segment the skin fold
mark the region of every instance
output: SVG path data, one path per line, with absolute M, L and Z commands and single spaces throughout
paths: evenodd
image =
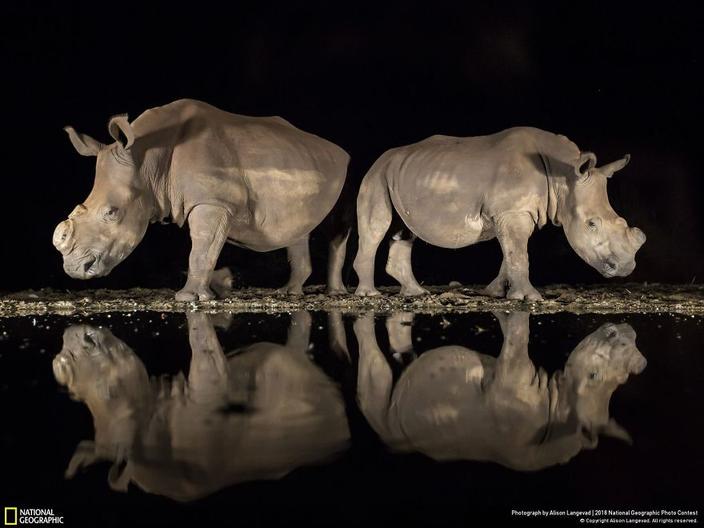
M 389 228 L 394 209 L 412 235 L 392 237 L 386 271 L 400 283 L 403 296 L 427 293 L 416 280 L 411 265 L 412 244 L 416 237 L 442 248 L 458 248 L 497 237 L 501 246 L 503 259 L 497 278 L 484 290 L 488 295 L 513 299 L 540 300 L 542 295 L 529 282 L 527 243 L 535 227 L 542 228 L 548 221 L 563 226 L 567 240 L 580 257 L 606 277 L 627 276 L 635 268 L 635 254 L 645 241 L 643 231 L 629 226 L 610 206 L 606 188 L 607 179 L 627 164 L 630 156 L 597 168 L 595 154 L 583 152 L 565 137 L 533 128 L 519 127 L 488 136 L 462 138 L 445 136 L 433 136 L 421 142 L 387 151 L 374 164 L 363 179 L 357 201 L 359 248 L 353 265 L 360 279 L 356 294 L 361 296 L 378 295 L 374 282 L 374 261 L 377 249 Z
M 104 276 L 129 255 L 142 239 L 149 223 L 170 221 L 182 226 L 187 221 L 192 243 L 186 286 L 175 295 L 180 301 L 209 300 L 215 296 L 211 288 L 214 268 L 223 245 L 227 242 L 258 251 L 287 248 L 291 271 L 290 280 L 281 292 L 301 295 L 303 284 L 311 272 L 308 241 L 311 231 L 328 217 L 337 202 L 345 182 L 349 156 L 341 148 L 317 136 L 301 131 L 280 117 L 250 117 L 232 114 L 195 100 L 180 100 L 147 111 L 130 123 L 125 115 L 113 117 L 107 126 L 114 143 L 105 145 L 69 127 L 65 128 L 73 145 L 80 155 L 97 157 L 94 187 L 88 197 L 54 230 L 53 243 L 62 254 L 66 273 L 72 277 L 82 279 Z M 327 292 L 332 294 L 346 293 L 341 277 L 349 226 L 339 223 L 331 237 Z
M 106 329 L 82 325 L 71 326 L 65 331 L 62 351 L 54 358 L 53 367 L 57 381 L 66 386 L 73 397 L 86 404 L 94 420 L 95 439 L 79 443 L 66 472 L 70 478 L 82 468 L 102 460 L 113 462 L 107 478 L 112 489 L 125 491 L 131 482 L 148 492 L 183 501 L 191 501 L 238 482 L 280 478 L 298 467 L 322 462 L 347 449 L 350 434 L 340 388 L 308 357 L 311 317 L 306 311 L 292 314 L 287 342 L 283 345 L 269 342 L 259 342 L 227 354 L 223 353 L 214 328 L 218 317 L 200 312 L 188 312 L 188 332 L 192 355 L 188 375 L 150 379 L 142 362 L 130 348 Z M 341 317 L 332 314 L 331 325 L 341 324 Z M 343 358 L 345 351 L 338 348 L 336 352 Z
M 417 451 L 437 460 L 467 460 L 490 461 L 518 470 L 530 471 L 569 461 L 582 450 L 595 448 L 601 433 L 631 442 L 629 434 L 609 416 L 609 403 L 612 393 L 633 374 L 641 373 L 647 363 L 635 345 L 635 332 L 628 324 L 605 324 L 581 341 L 570 355 L 564 368 L 551 376 L 533 364 L 528 355 L 529 313 L 494 312 L 501 326 L 504 339 L 500 355 L 496 358 L 459 346 L 445 346 L 426 351 L 416 360 L 411 338 L 412 313 L 390 315 L 386 321 L 391 356 L 397 360 L 410 357 L 411 361 L 394 385 L 391 367 L 376 340 L 373 315 L 360 316 L 353 325 L 359 348 L 357 398 L 363 414 L 385 444 L 397 452 Z

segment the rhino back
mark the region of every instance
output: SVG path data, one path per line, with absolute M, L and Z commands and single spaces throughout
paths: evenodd
M 518 127 L 487 136 L 469 137 L 433 136 L 418 143 L 387 151 L 383 165 L 391 197 L 395 207 L 409 228 L 420 237 L 434 245 L 451 248 L 461 247 L 494 237 L 492 219 L 498 215 L 509 212 L 528 212 L 541 227 L 546 221 L 547 193 L 546 172 L 540 155 L 557 150 L 559 157 L 569 158 L 573 153 L 556 135 L 537 129 L 526 127 Z
M 161 130 L 164 141 L 171 142 L 172 153 L 169 175 L 170 196 L 175 221 L 182 223 L 192 208 L 200 204 L 220 205 L 228 209 L 234 218 L 233 237 L 242 245 L 256 249 L 268 250 L 288 245 L 317 226 L 332 208 L 343 188 L 349 157 L 345 151 L 327 140 L 300 130 L 280 117 L 251 117 L 232 114 L 198 101 L 182 100 L 146 112 L 135 123 L 143 121 L 143 129 Z

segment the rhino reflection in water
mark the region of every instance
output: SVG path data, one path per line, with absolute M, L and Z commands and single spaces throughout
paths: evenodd
M 112 489 L 125 490 L 131 481 L 148 492 L 184 501 L 199 498 L 234 483 L 251 480 L 280 478 L 299 466 L 325 461 L 346 448 L 350 434 L 340 389 L 307 357 L 311 319 L 306 312 L 294 314 L 286 345 L 259 342 L 226 356 L 222 350 L 209 315 L 201 313 L 188 313 L 188 326 L 192 357 L 187 379 L 182 375 L 150 381 L 144 365 L 128 346 L 106 329 L 82 325 L 69 327 L 65 332 L 63 349 L 53 361 L 56 380 L 67 386 L 73 396 L 87 405 L 94 419 L 95 441 L 83 441 L 78 447 L 66 471 L 70 478 L 82 467 L 101 460 L 113 461 L 108 477 Z
M 609 400 L 615 389 L 626 381 L 629 374 L 642 372 L 647 362 L 635 346 L 635 332 L 628 324 L 606 324 L 582 340 L 570 355 L 564 368 L 550 376 L 531 362 L 528 355 L 529 317 L 527 313 L 496 313 L 504 335 L 503 347 L 497 359 L 460 346 L 444 346 L 426 352 L 408 366 L 393 387 L 391 371 L 377 344 L 372 316 L 358 318 L 354 327 L 359 345 L 358 401 L 365 417 L 387 445 L 399 451 L 418 451 L 438 460 L 464 459 L 495 462 L 516 470 L 536 470 L 569 461 L 583 449 L 596 447 L 599 434 L 611 435 L 630 442 L 629 434 L 609 417 Z M 405 353 L 412 352 L 410 314 L 398 314 L 386 320 L 392 352 Z

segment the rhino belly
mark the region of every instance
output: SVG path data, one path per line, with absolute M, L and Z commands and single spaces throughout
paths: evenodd
M 231 242 L 237 245 L 258 251 L 269 251 L 289 246 L 307 235 L 321 223 L 333 208 L 340 194 L 344 180 L 344 171 L 338 175 L 327 175 L 315 170 L 288 172 L 270 170 L 262 173 L 250 172 L 248 176 L 250 190 L 247 207 L 234 212 L 234 222 L 229 237 Z
M 417 450 L 437 459 L 463 458 L 460 453 L 481 434 L 481 425 L 486 419 L 482 387 L 484 368 L 478 353 L 460 346 L 446 346 L 429 351 L 421 355 L 402 375 L 392 396 L 392 406 L 396 409 L 400 427 L 405 433 L 410 444 Z
M 424 241 L 436 246 L 453 249 L 467 246 L 495 237 L 491 220 L 483 215 L 480 204 L 474 204 L 462 196 L 445 194 L 432 193 L 418 194 L 414 192 L 392 191 L 390 193 L 395 208 L 404 222 L 411 231 Z

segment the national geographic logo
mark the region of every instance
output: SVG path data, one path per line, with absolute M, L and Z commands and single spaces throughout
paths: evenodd
M 40 524 L 64 524 L 64 516 L 54 514 L 53 509 L 47 508 L 30 508 L 4 507 L 4 526 L 10 526 Z

